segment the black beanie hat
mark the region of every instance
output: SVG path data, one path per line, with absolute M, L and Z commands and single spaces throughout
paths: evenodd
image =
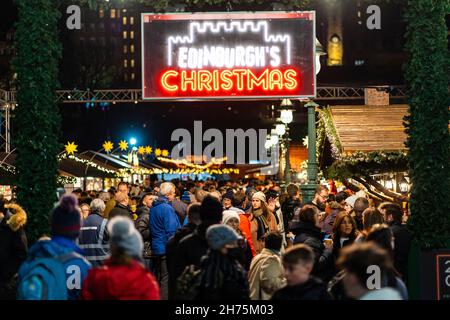
M 75 239 L 79 237 L 80 230 L 81 224 L 81 214 L 77 208 L 77 198 L 73 195 L 66 195 L 61 198 L 60 202 L 57 207 L 53 210 L 52 214 L 51 223 L 51 230 L 52 236 L 62 236 L 71 239 Z
M 200 218 L 202 222 L 207 221 L 216 223 L 220 223 L 222 219 L 222 215 L 223 209 L 222 205 L 217 198 L 209 195 L 204 198 L 200 207 Z

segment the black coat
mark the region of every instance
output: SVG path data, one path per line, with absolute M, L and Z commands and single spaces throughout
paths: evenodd
M 151 240 L 150 230 L 149 225 L 149 213 L 147 209 L 147 212 L 143 211 L 142 212 L 142 213 L 138 218 L 136 222 L 136 229 L 138 230 L 142 237 L 144 242 L 150 242 Z
M 133 214 L 130 208 L 130 207 L 122 205 L 123 204 L 117 203 L 115 207 L 110 211 L 109 215 L 109 219 L 113 218 L 115 216 L 124 216 L 128 217 L 133 220 Z
M 287 230 L 288 227 L 290 222 L 294 216 L 294 213 L 296 209 L 301 207 L 301 202 L 297 199 L 296 199 L 289 197 L 289 198 L 285 200 L 281 206 L 281 210 L 282 212 L 284 225 Z
M 396 222 L 394 222 L 390 228 L 393 234 L 394 238 L 394 264 L 396 269 L 401 275 L 404 280 L 407 280 L 408 268 L 408 258 L 412 240 L 412 235 L 406 227 L 406 226 Z
M 333 275 L 334 271 L 334 260 L 332 256 L 332 250 L 326 249 L 323 243 L 324 235 L 319 228 L 312 224 L 303 222 L 299 222 L 294 225 L 292 232 L 295 234 L 294 244 L 302 243 L 307 245 L 311 247 L 315 254 L 315 260 L 314 267 L 312 273 L 315 276 L 326 282 L 330 280 Z
M 330 300 L 332 299 L 330 295 L 327 291 L 326 285 L 319 279 L 314 277 L 310 277 L 304 284 L 292 286 L 287 286 L 280 289 L 274 293 L 271 299 L 275 301 L 290 300 Z
M 13 277 L 14 277 L 23 261 L 27 258 L 27 240 L 25 232 L 23 228 L 26 221 L 17 219 L 16 215 L 25 214 L 25 213 L 22 209 L 21 212 L 17 212 L 14 214 L 7 212 L 0 223 L 0 299 L 13 299 L 15 296 L 15 289 L 12 285 Z M 6 223 L 11 219 L 12 219 L 10 224 Z M 13 220 L 13 216 L 16 216 Z

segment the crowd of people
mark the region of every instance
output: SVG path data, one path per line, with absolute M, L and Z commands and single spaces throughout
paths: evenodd
M 84 192 L 79 189 L 61 197 L 50 216 L 51 233 L 42 237 L 28 249 L 25 227 L 27 215 L 18 204 L 5 204 L 5 200 L 0 200 L 0 299 L 70 299 L 95 300 L 99 299 L 268 300 L 318 300 L 377 299 L 408 300 L 407 285 L 408 257 L 412 236 L 404 224 L 405 217 L 401 207 L 394 203 L 377 203 L 362 192 L 355 193 L 349 190 L 330 191 L 326 185 L 319 185 L 311 203 L 304 202 L 298 185 L 290 184 L 283 190 L 275 182 L 235 181 L 176 181 L 159 183 L 146 178 L 144 183 L 132 185 L 123 182 L 106 192 Z M 375 265 L 379 272 L 379 279 L 374 280 L 370 271 Z

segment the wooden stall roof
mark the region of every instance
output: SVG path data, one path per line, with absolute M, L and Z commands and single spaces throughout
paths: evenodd
M 371 106 L 365 105 L 345 105 L 340 106 L 330 106 L 333 123 L 340 140 L 344 152 L 352 152 L 357 150 L 364 151 L 373 151 L 378 150 L 393 151 L 406 149 L 404 143 L 407 137 L 404 131 L 403 118 L 407 113 L 408 105 Z

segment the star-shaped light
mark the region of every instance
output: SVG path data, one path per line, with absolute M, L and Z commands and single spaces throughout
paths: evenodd
M 145 151 L 147 154 L 151 154 L 152 151 L 152 147 L 148 146 L 145 147 Z
M 138 148 L 138 154 L 143 155 L 147 152 L 146 151 L 145 147 L 141 146 Z
M 309 140 L 308 141 L 308 136 L 307 136 L 303 138 L 303 145 L 307 148 L 308 148 L 308 144 Z
M 66 153 L 70 155 L 70 154 L 74 155 L 74 153 L 78 151 L 77 149 L 78 145 L 77 145 L 73 142 L 68 142 L 66 146 L 65 144 L 65 149 Z
M 161 151 L 161 153 L 163 157 L 168 157 L 169 155 L 169 151 L 165 149 Z
M 120 150 L 125 151 L 128 149 L 128 143 L 124 140 L 123 140 L 119 142 L 119 146 Z
M 155 153 L 155 156 L 160 156 L 162 152 L 163 151 L 159 148 L 157 148 L 154 153 Z
M 105 141 L 102 146 L 105 151 L 108 152 L 112 151 L 112 150 L 114 146 L 112 142 L 110 141 Z

